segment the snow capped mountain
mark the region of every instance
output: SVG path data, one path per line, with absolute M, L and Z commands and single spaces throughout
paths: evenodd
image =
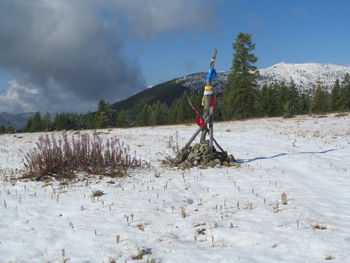
M 328 89 L 332 86 L 337 79 L 342 79 L 346 73 L 350 73 L 350 66 L 333 64 L 309 63 L 305 63 L 297 64 L 281 62 L 265 69 L 259 69 L 260 77 L 258 80 L 258 85 L 269 84 L 275 82 L 283 82 L 281 81 L 290 82 L 292 79 L 299 88 L 303 91 L 309 91 L 317 81 L 321 81 Z M 205 86 L 205 73 L 201 72 L 182 77 L 175 80 L 178 83 L 190 88 L 199 88 Z M 218 71 L 218 77 L 214 84 L 217 90 L 221 90 L 227 78 L 230 71 Z
M 261 77 L 259 80 L 260 84 L 271 83 L 277 81 L 284 81 L 288 82 L 292 80 L 295 82 L 298 87 L 305 91 L 310 90 L 314 84 L 318 81 L 322 82 L 328 89 L 332 86 L 337 79 L 341 80 L 347 72 L 350 74 L 350 66 L 331 64 L 309 63 L 296 64 L 281 62 L 265 69 L 261 69 L 259 70 Z

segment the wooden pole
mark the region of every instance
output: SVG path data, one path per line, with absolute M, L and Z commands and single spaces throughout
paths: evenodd
M 186 94 L 188 102 L 191 108 L 204 120 L 204 118 L 203 118 L 198 110 L 198 109 L 195 108 L 189 96 Z M 198 134 L 202 129 L 200 127 L 196 132 L 191 138 L 187 144 L 186 144 L 184 148 L 187 148 L 192 142 Z M 226 152 L 223 149 L 215 139 L 216 138 L 212 138 L 212 139 L 215 144 L 220 150 L 222 152 Z M 209 131 L 207 128 L 207 132 Z
M 214 138 L 213 135 L 213 121 L 214 107 L 210 106 L 212 96 L 214 95 L 213 87 L 211 85 L 211 80 L 213 71 L 215 74 L 215 69 L 214 69 L 217 52 L 217 48 L 214 48 L 209 65 L 210 65 L 209 71 L 207 75 L 206 85 L 204 89 L 204 94 L 203 98 L 204 106 L 204 110 L 202 120 L 203 118 L 204 123 L 203 127 L 198 129 L 192 136 L 190 139 L 182 149 L 182 151 L 189 147 L 194 140 L 200 132 L 202 132 L 200 142 L 205 141 L 208 131 L 210 136 L 209 139 L 209 153 L 211 154 L 213 150 L 213 141 L 223 153 L 224 151 Z M 200 115 L 197 109 L 195 109 L 189 97 L 187 96 L 188 101 L 190 105 L 195 112 Z M 209 123 L 209 128 L 207 127 Z
M 210 107 L 211 99 L 214 93 L 213 88 L 211 85 L 211 76 L 209 75 L 209 77 L 207 77 L 206 84 L 204 92 L 204 112 L 203 114 L 204 120 L 208 119 L 209 120 L 204 122 L 204 127 L 202 128 L 202 132 L 200 142 L 201 142 L 205 141 L 208 130 L 209 130 L 209 150 L 211 154 L 212 153 L 213 147 L 213 122 L 214 108 Z M 208 74 L 213 70 L 214 70 L 215 62 L 217 54 L 217 50 L 218 49 L 214 48 L 210 61 L 209 65 L 210 67 Z M 208 128 L 208 122 L 209 124 L 209 129 Z

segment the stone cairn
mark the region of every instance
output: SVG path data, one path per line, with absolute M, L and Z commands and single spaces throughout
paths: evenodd
M 170 161 L 170 165 L 183 169 L 188 169 L 193 167 L 208 168 L 212 168 L 216 166 L 236 166 L 238 165 L 233 155 L 229 155 L 224 151 L 217 151 L 213 145 L 212 152 L 210 154 L 209 140 L 206 140 L 201 143 L 198 143 L 183 149 L 179 152 L 175 158 Z
M 188 102 L 190 106 L 197 114 L 196 120 L 201 120 L 196 123 L 200 126 L 183 148 L 178 153 L 175 158 L 168 158 L 168 160 L 164 162 L 171 166 L 175 166 L 183 169 L 198 166 L 203 168 L 214 167 L 218 165 L 225 166 L 238 166 L 233 156 L 227 154 L 218 143 L 213 136 L 213 118 L 216 101 L 213 87 L 211 85 L 211 80 L 216 78 L 217 75 L 214 67 L 217 53 L 215 48 L 211 57 L 209 70 L 206 76 L 206 85 L 204 89 L 203 101 L 202 105 L 204 106 L 203 117 L 200 113 L 193 105 L 188 96 Z M 200 142 L 191 146 L 191 144 L 200 132 L 201 134 Z M 216 150 L 213 144 L 215 144 L 220 151 Z M 209 139 L 205 140 L 208 134 Z

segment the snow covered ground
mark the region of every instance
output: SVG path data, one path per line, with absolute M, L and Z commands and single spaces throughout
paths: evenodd
M 129 177 L 118 179 L 96 178 L 67 186 L 54 183 L 11 181 L 7 178 L 12 175 L 20 175 L 19 169 L 23 168 L 22 153 L 31 150 L 40 134 L 0 135 L 0 262 L 114 262 L 219 262 L 323 262 L 328 260 L 336 262 L 350 262 L 350 115 L 337 117 L 333 114 L 322 118 L 302 116 L 287 120 L 275 118 L 219 123 L 214 125 L 217 141 L 241 162 L 241 168 L 224 168 L 179 170 L 162 167 L 159 160 L 172 153 L 169 145 L 172 137 L 183 145 L 197 128 L 193 125 L 186 125 L 125 129 L 104 130 L 103 137 L 117 136 L 128 143 L 142 159 L 150 162 L 150 166 L 141 168 L 131 172 Z M 91 197 L 94 190 L 102 190 L 105 194 L 97 198 Z M 282 192 L 287 195 L 287 205 L 282 204 Z M 139 260 L 134 257 L 142 253 L 146 254 Z

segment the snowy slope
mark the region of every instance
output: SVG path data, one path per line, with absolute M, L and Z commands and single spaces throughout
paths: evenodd
M 258 84 L 260 85 L 283 81 L 287 82 L 294 81 L 298 87 L 303 91 L 311 90 L 313 85 L 318 81 L 320 81 L 329 89 L 337 79 L 341 80 L 347 72 L 350 74 L 350 66 L 331 64 L 309 63 L 305 63 L 297 64 L 281 62 L 265 69 L 259 69 L 260 77 L 258 80 Z M 182 84 L 187 87 L 194 88 L 200 88 L 204 86 L 205 82 L 205 73 L 196 73 L 176 79 L 176 82 Z M 215 87 L 220 90 L 223 86 L 230 71 L 222 71 L 218 73 L 218 78 L 214 84 Z
M 267 68 L 259 70 L 261 76 L 260 83 L 270 83 L 276 81 L 288 81 L 293 80 L 297 86 L 302 88 L 304 90 L 308 90 L 312 89 L 312 85 L 316 83 L 317 81 L 321 81 L 327 88 L 331 87 L 337 79 L 341 80 L 347 72 L 350 74 L 350 66 L 331 64 L 310 63 L 296 64 L 282 62 Z
M 178 170 L 161 167 L 159 160 L 173 151 L 169 148 L 170 137 L 178 139 L 182 146 L 197 128 L 193 125 L 189 126 L 182 125 L 125 129 L 113 129 L 102 137 L 117 136 L 129 143 L 139 156 L 150 163 L 150 167 L 144 167 L 132 172 L 129 177 L 120 179 L 89 179 L 70 186 L 37 182 L 11 182 L 6 177 L 21 174 L 16 170 L 23 167 L 21 150 L 25 152 L 33 147 L 40 134 L 0 135 L 0 262 L 64 262 L 109 262 L 113 259 L 117 262 L 322 262 L 327 258 L 335 262 L 350 262 L 350 115 L 339 117 L 330 115 L 322 118 L 302 116 L 286 120 L 278 118 L 216 123 L 215 130 L 217 141 L 241 162 L 241 168 L 226 168 Z M 106 194 L 98 198 L 91 198 L 92 190 L 101 190 Z M 143 249 L 148 253 L 140 260 L 131 259 Z M 287 195 L 287 205 L 281 204 L 281 195 L 284 191 Z

